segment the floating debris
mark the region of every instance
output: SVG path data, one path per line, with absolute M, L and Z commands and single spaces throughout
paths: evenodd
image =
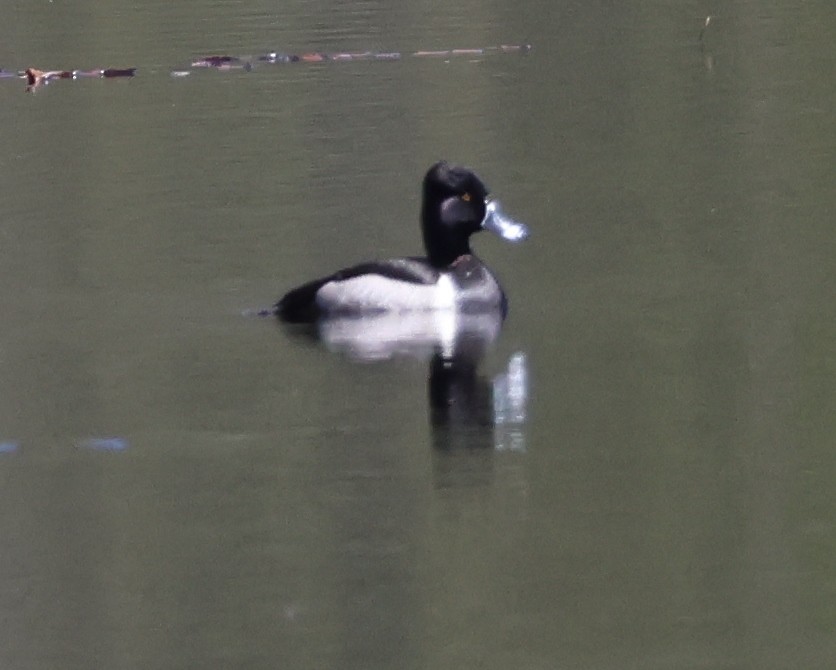
M 410 52 L 376 52 L 372 51 L 356 52 L 311 52 L 296 54 L 284 53 L 275 51 L 253 57 L 226 55 L 212 55 L 200 57 L 190 64 L 195 68 L 212 68 L 220 70 L 245 69 L 249 71 L 254 63 L 274 64 L 361 61 L 395 61 L 410 57 L 450 58 L 455 57 L 473 57 L 512 53 L 525 53 L 531 50 L 531 44 L 501 45 L 481 48 L 434 50 L 426 50 Z
M 194 69 L 212 69 L 222 71 L 240 70 L 249 71 L 257 64 L 277 64 L 364 61 L 396 61 L 411 57 L 419 57 L 449 59 L 455 57 L 482 57 L 500 54 L 526 53 L 532 49 L 530 44 L 490 46 L 486 47 L 437 50 L 425 50 L 410 52 L 377 52 L 373 51 L 353 52 L 311 52 L 295 54 L 274 51 L 255 56 L 240 56 L 221 54 L 203 56 L 190 62 L 190 67 Z M 127 78 L 136 76 L 137 68 L 113 68 L 82 70 L 46 70 L 30 67 L 21 71 L 11 71 L 0 68 L 0 79 L 23 78 L 27 83 L 26 90 L 33 92 L 57 79 L 104 78 Z M 185 68 L 170 71 L 170 77 L 181 78 L 189 76 L 193 70 Z M 705 26 L 711 21 L 708 16 Z
M 87 70 L 58 70 L 46 71 L 31 67 L 18 74 L 18 76 L 27 80 L 27 91 L 33 91 L 45 85 L 54 80 L 59 79 L 100 78 L 133 77 L 135 75 L 137 68 L 124 68 L 120 69 L 114 68 Z
M 191 63 L 191 66 L 197 68 L 206 68 L 229 69 L 236 67 L 242 67 L 246 61 L 240 57 L 221 55 L 203 57 Z

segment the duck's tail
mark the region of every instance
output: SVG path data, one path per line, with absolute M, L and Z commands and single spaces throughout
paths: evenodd
M 246 309 L 242 311 L 242 316 L 250 318 L 261 318 L 278 316 L 277 306 L 273 306 L 269 308 L 254 309 L 256 308 Z

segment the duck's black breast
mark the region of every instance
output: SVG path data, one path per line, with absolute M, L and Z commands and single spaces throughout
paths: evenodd
M 398 300 L 408 296 L 414 299 L 415 295 L 430 291 L 438 282 L 441 273 L 424 258 L 398 258 L 381 261 L 371 261 L 347 268 L 292 289 L 279 300 L 275 307 L 276 315 L 286 322 L 311 322 L 326 314 L 374 313 L 397 307 Z

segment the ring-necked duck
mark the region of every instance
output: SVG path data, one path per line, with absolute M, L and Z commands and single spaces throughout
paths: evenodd
M 390 312 L 422 312 L 440 310 L 455 310 L 472 314 L 506 309 L 506 297 L 495 277 L 471 251 L 469 241 L 470 235 L 484 229 L 491 230 L 510 242 L 520 242 L 528 237 L 527 227 L 503 214 L 497 201 L 488 198 L 488 189 L 472 171 L 442 161 L 432 166 L 424 178 L 421 223 L 426 256 L 366 262 L 309 282 L 290 291 L 275 305 L 275 314 L 286 322 L 311 322 L 325 316 L 360 316 Z

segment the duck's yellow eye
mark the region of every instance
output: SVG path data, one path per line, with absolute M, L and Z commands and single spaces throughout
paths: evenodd
M 461 197 L 462 200 L 466 202 L 470 202 L 471 198 L 471 197 L 470 193 L 464 193 Z

